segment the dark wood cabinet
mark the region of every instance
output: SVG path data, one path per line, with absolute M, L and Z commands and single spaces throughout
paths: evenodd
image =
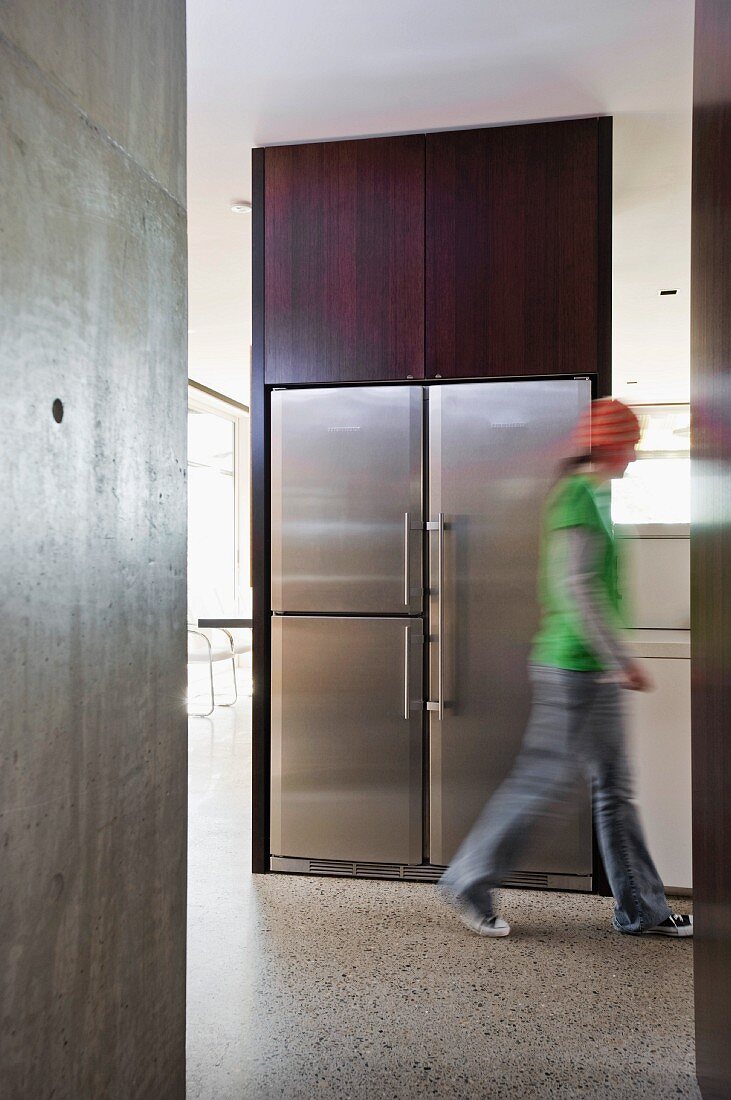
M 266 148 L 264 164 L 264 315 L 265 381 L 269 384 L 386 380 L 424 377 L 424 137 L 420 135 Z
M 610 391 L 611 281 L 611 119 L 597 118 L 430 134 L 426 138 L 426 377 L 526 376 L 598 372 L 600 393 Z

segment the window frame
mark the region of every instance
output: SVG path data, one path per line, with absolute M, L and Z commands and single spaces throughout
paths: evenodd
M 233 467 L 234 489 L 234 521 L 235 543 L 234 574 L 239 599 L 243 592 L 251 590 L 252 584 L 251 578 L 250 461 L 250 411 L 249 407 L 188 379 L 188 411 L 213 413 L 232 422 L 234 426 L 234 452 Z M 245 545 L 247 552 L 241 553 Z

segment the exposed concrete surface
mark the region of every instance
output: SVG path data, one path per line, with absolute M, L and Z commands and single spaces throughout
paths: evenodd
M 0 0 L 0 31 L 28 57 L 99 126 L 104 128 L 122 148 L 181 202 L 185 202 L 185 13 L 185 0 Z
M 211 719 L 190 721 L 188 1098 L 194 1100 L 420 1100 L 425 1097 L 452 1100 L 587 1098 L 594 1100 L 699 1099 L 693 1056 L 692 942 L 621 936 L 610 928 L 612 900 L 590 896 L 513 890 L 502 892 L 502 910 L 514 926 L 510 938 L 483 940 L 464 930 L 431 885 L 270 875 L 252 877 L 249 872 L 250 717 L 248 704 L 240 702 L 236 711 L 217 709 Z
M 0 971 L 3 983 L 0 1054 L 4 1098 L 180 1098 L 184 1089 L 186 763 L 185 752 L 185 450 L 186 412 L 185 210 L 169 193 L 169 181 L 183 178 L 182 146 L 151 166 L 108 138 L 107 94 L 123 122 L 113 138 L 156 142 L 155 121 L 184 133 L 184 3 L 151 4 L 143 23 L 131 21 L 122 40 L 109 40 L 123 14 L 144 5 L 95 0 L 87 4 L 4 3 L 0 8 L 1 30 L 18 32 L 23 50 L 0 36 L 0 396 L 4 414 L 0 478 L 3 518 L 0 551 L 3 627 L 0 633 L 0 851 Z M 95 55 L 110 86 L 101 97 L 95 76 L 84 85 L 83 113 L 56 81 L 81 79 L 80 54 Z M 137 59 L 154 49 L 157 92 L 146 101 Z M 169 175 L 163 187 L 150 176 L 151 167 Z M 61 423 L 52 416 L 56 398 L 64 404 Z

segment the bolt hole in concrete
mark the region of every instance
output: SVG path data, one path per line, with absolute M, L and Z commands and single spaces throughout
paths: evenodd
M 64 414 L 64 407 L 62 401 L 58 398 L 53 401 L 52 410 L 53 417 L 57 424 L 62 422 Z

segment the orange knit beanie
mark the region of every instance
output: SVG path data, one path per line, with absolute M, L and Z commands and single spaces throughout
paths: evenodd
M 582 416 L 577 426 L 575 438 L 576 448 L 579 454 L 588 453 L 595 448 L 616 448 L 635 445 L 639 442 L 641 432 L 639 420 L 633 411 L 621 401 L 613 398 L 604 398 L 593 401 Z

